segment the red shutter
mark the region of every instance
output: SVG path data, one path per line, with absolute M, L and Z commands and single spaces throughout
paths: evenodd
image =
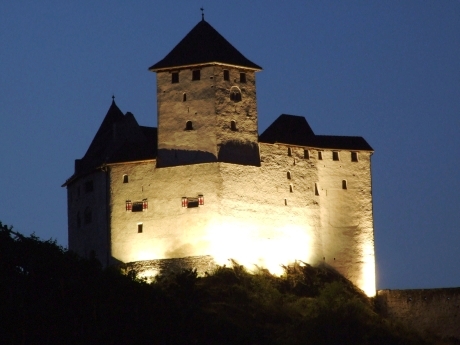
M 126 211 L 131 211 L 132 209 L 132 204 L 130 200 L 127 200 L 126 203 Z
M 187 207 L 188 203 L 188 201 L 186 197 L 182 197 L 182 207 Z
M 204 205 L 204 197 L 203 195 L 199 195 L 198 198 L 199 205 Z

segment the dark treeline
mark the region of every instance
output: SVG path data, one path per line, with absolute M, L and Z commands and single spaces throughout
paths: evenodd
M 159 276 L 151 285 L 135 278 L 135 274 L 123 275 L 117 268 L 103 269 L 97 260 L 85 260 L 59 246 L 53 240 L 41 241 L 35 236 L 26 237 L 0 223 L 0 343 L 5 344 L 265 344 L 354 344 L 432 344 L 414 333 L 379 316 L 373 305 L 373 300 L 366 297 L 348 281 L 327 267 L 295 266 L 287 268 L 284 277 L 275 277 L 262 270 L 256 274 L 250 274 L 234 262 L 233 267 L 221 267 L 205 277 L 197 277 L 196 271 L 185 271 L 175 274 Z

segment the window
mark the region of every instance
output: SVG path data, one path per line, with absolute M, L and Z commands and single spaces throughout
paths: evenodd
M 192 121 L 188 121 L 186 122 L 186 126 L 185 130 L 193 130 L 193 126 Z
M 128 175 L 126 174 L 124 174 L 123 177 L 123 183 L 128 183 L 129 181 Z
M 322 151 L 318 151 L 318 160 L 322 160 L 323 159 L 322 155 Z
M 237 131 L 236 122 L 235 121 L 231 121 L 231 126 L 230 126 L 232 131 Z
M 195 81 L 200 80 L 200 70 L 193 70 L 192 73 L 192 81 Z
M 287 179 L 291 179 L 291 173 L 289 170 L 287 173 Z
M 134 202 L 132 205 L 132 212 L 142 212 L 143 210 L 143 203 L 141 202 Z
M 142 233 L 143 231 L 143 223 L 138 223 L 137 225 L 137 229 L 138 233 Z
M 85 183 L 85 192 L 88 193 L 93 191 L 94 190 L 93 181 L 88 181 L 86 182 Z
M 204 196 L 200 194 L 198 197 L 182 197 L 182 199 L 181 203 L 182 207 L 191 208 L 192 208 L 204 205 Z
M 236 87 L 232 87 L 230 91 L 230 100 L 234 101 L 235 102 L 240 102 L 242 99 L 240 89 Z
M 342 180 L 342 189 L 346 190 L 347 188 L 347 181 L 346 180 Z
M 292 151 L 290 147 L 288 147 L 288 156 L 292 156 Z
M 310 159 L 309 150 L 305 149 L 304 152 L 304 158 L 306 159 Z
M 358 162 L 358 152 L 351 152 L 351 161 L 354 162 Z
M 242 72 L 241 74 L 240 72 L 240 83 L 246 83 L 246 74 Z
M 289 188 L 290 192 L 293 193 L 293 185 L 291 184 L 290 183 Z
M 77 228 L 81 228 L 81 219 L 79 211 L 77 214 Z
M 172 77 L 171 82 L 174 83 L 179 83 L 179 73 L 177 72 L 173 72 L 171 75 L 171 79 Z
M 315 189 L 315 195 L 319 196 L 317 195 L 319 195 L 319 190 L 318 185 L 316 182 L 314 187 Z
M 183 93 L 183 97 L 182 101 L 185 102 L 186 102 L 187 98 L 187 97 L 186 93 Z
M 337 151 L 333 151 L 332 154 L 333 161 L 339 161 L 339 152 Z
M 90 208 L 88 207 L 87 207 L 84 212 L 84 223 L 86 224 L 90 224 L 92 221 L 92 213 Z
M 229 81 L 230 80 L 229 75 L 229 70 L 225 70 L 223 71 L 224 79 L 225 81 Z

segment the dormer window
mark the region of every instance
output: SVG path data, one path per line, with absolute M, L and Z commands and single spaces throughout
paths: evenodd
M 192 81 L 195 81 L 200 80 L 200 70 L 193 70 L 192 73 Z
M 223 71 L 224 81 L 229 81 L 230 79 L 229 74 L 229 70 L 225 70 Z
M 242 72 L 240 74 L 240 83 L 246 83 L 246 73 Z
M 171 82 L 174 83 L 179 83 L 179 73 L 177 72 L 172 72 L 171 75 Z

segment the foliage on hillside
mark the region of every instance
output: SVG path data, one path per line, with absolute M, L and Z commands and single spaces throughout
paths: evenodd
M 41 241 L 36 236 L 25 237 L 0 223 L 0 339 L 6 344 L 222 344 L 354 344 L 429 344 L 400 325 L 392 324 L 375 313 L 372 302 L 345 279 L 326 267 L 296 266 L 287 268 L 283 278 L 275 277 L 262 270 L 255 274 L 249 274 L 243 267 L 233 263 L 232 267 L 221 267 L 207 277 L 197 277 L 196 271 L 184 271 L 178 274 L 158 277 L 154 283 L 148 284 L 129 275 L 123 275 L 115 269 L 103 269 L 97 260 L 85 260 L 59 246 L 53 241 Z

